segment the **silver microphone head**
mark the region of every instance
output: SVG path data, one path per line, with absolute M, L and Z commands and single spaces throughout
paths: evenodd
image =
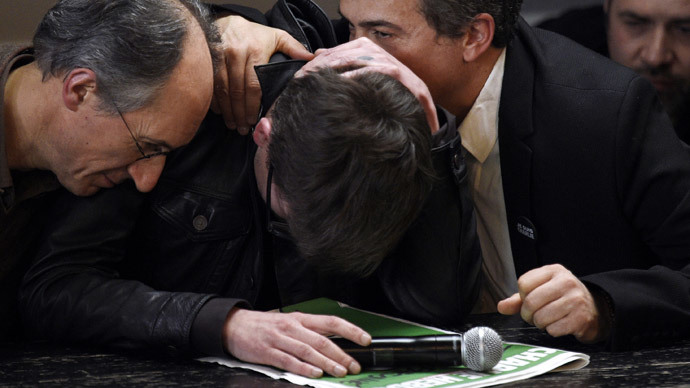
M 463 334 L 461 354 L 463 364 L 469 368 L 476 371 L 487 371 L 491 369 L 501 360 L 503 353 L 503 342 L 499 334 L 491 328 L 485 327 L 474 327 Z

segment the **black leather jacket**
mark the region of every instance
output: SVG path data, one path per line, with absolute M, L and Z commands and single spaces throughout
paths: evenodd
M 221 118 L 210 113 L 190 145 L 170 155 L 157 187 L 149 194 L 138 193 L 129 183 L 84 199 L 64 192 L 53 209 L 37 259 L 25 277 L 19 298 L 26 326 L 34 335 L 58 340 L 81 341 L 126 347 L 169 346 L 222 355 L 221 330 L 228 311 L 238 304 L 259 309 L 275 308 L 324 295 L 361 307 L 434 324 L 459 323 L 469 311 L 477 297 L 480 280 L 481 257 L 474 224 L 473 207 L 466 189 L 465 168 L 454 118 L 443 110 L 438 110 L 443 129 L 434 136 L 434 164 L 439 178 L 421 214 L 396 248 L 371 277 L 360 280 L 319 275 L 300 258 L 293 244 L 265 233 L 265 204 L 257 192 L 253 166 L 255 146 L 251 140 L 225 128 Z M 272 78 L 277 89 L 286 77 L 274 63 L 261 70 L 262 86 L 266 89 Z M 288 61 L 285 66 L 294 72 L 294 64 Z M 275 95 L 274 91 L 265 90 L 265 96 Z

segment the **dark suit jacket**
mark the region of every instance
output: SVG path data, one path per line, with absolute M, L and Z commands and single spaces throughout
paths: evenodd
M 689 334 L 690 328 L 690 149 L 679 141 L 650 84 L 636 74 L 557 35 L 530 27 L 520 20 L 516 37 L 508 47 L 499 116 L 499 143 L 503 182 L 512 249 L 518 277 L 530 269 L 553 263 L 561 263 L 592 288 L 599 288 L 609 294 L 616 314 L 610 345 L 615 349 Z

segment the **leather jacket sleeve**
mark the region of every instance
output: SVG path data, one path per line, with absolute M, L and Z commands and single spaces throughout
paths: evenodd
M 137 214 L 144 201 L 144 196 L 127 183 L 88 198 L 76 197 L 65 191 L 52 211 L 50 219 L 57 220 L 53 225 L 47 225 L 48 232 L 37 259 L 25 277 L 20 296 L 23 318 L 30 332 L 40 337 L 62 341 L 112 345 L 120 347 L 173 346 L 183 349 L 191 349 L 190 334 L 192 324 L 197 314 L 214 295 L 156 290 L 140 282 L 121 278 L 117 268 L 124 257 L 129 239 L 137 221 Z M 225 315 L 238 300 L 224 300 Z

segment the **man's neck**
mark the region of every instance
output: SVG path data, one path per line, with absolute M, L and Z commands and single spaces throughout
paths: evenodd
M 46 139 L 42 139 L 45 129 L 51 121 L 49 113 L 52 109 L 54 96 L 49 91 L 55 80 L 42 83 L 42 75 L 35 62 L 18 68 L 11 72 L 6 83 L 3 104 L 6 148 L 9 166 L 11 170 L 47 169 L 47 164 L 41 156 L 41 145 Z
M 457 117 L 457 122 L 461 123 L 468 114 L 482 90 L 503 50 L 491 46 L 482 56 L 472 63 L 465 64 L 464 77 L 459 77 L 454 80 L 456 84 L 453 95 L 439 99 L 438 103 Z

